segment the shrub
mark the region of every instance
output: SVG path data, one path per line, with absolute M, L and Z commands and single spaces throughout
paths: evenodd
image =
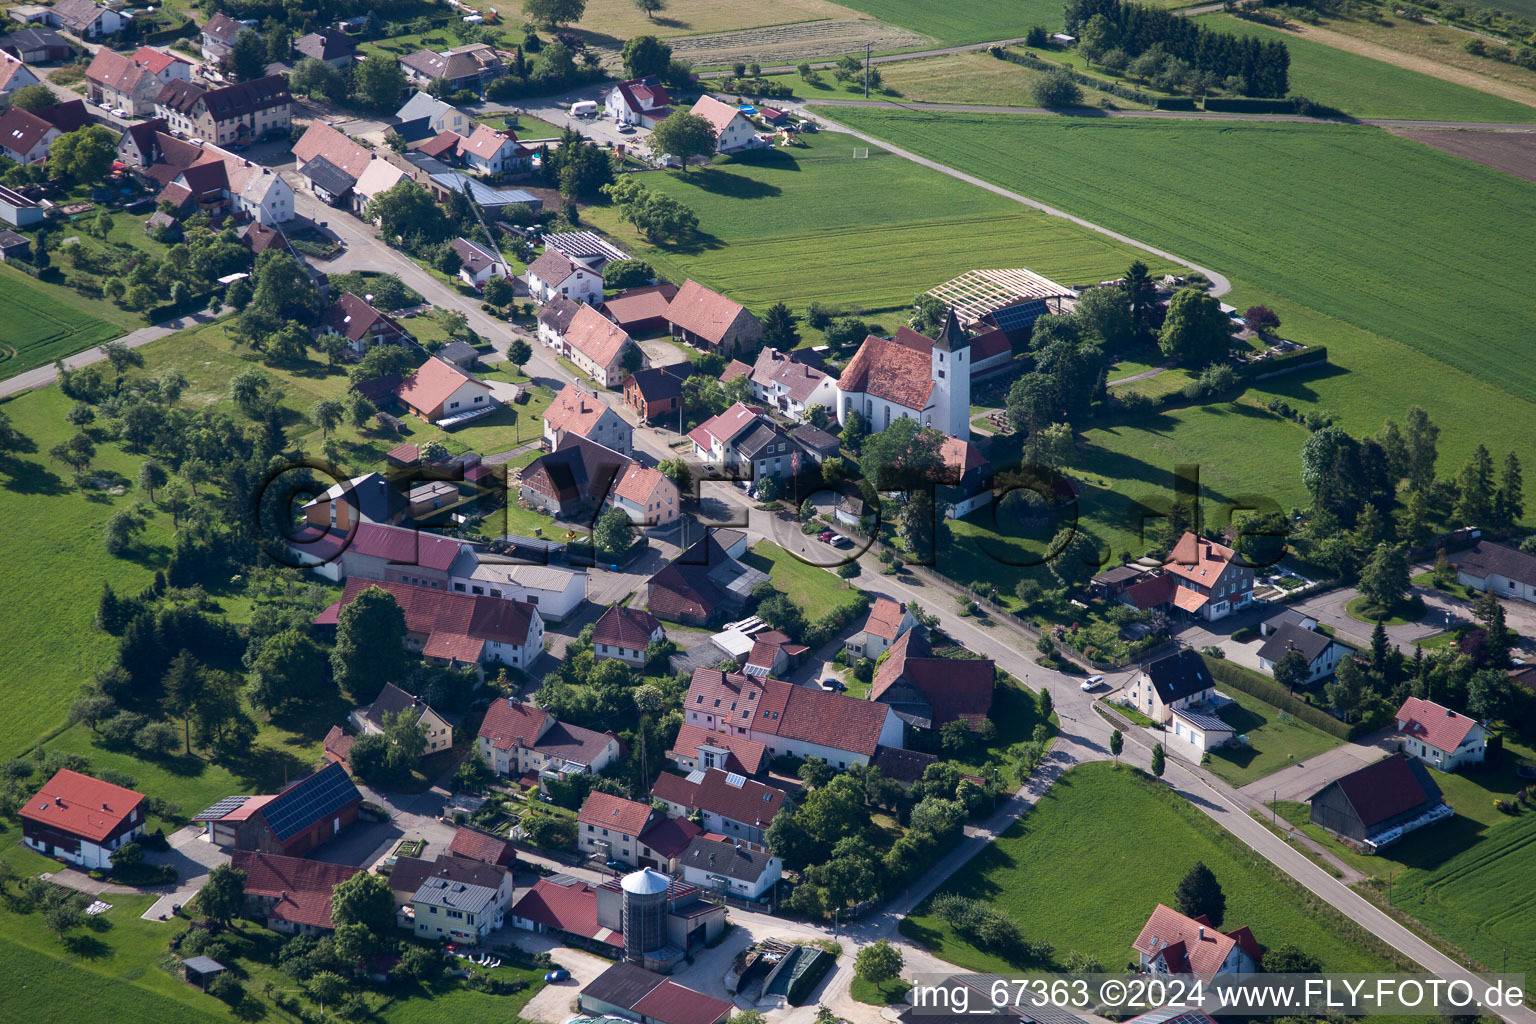
M 1054 109 L 1079 105 L 1082 99 L 1082 90 L 1071 74 L 1063 69 L 1057 69 L 1037 78 L 1031 85 L 1031 92 L 1037 105 L 1050 109 Z

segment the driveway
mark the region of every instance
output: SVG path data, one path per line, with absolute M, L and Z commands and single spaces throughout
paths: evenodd
M 1287 767 L 1240 788 L 1239 792 L 1264 804 L 1274 800 L 1304 802 L 1328 783 L 1378 760 L 1397 747 L 1391 738 L 1393 730 L 1383 730 L 1359 742 L 1351 742 L 1312 757 L 1306 761 Z
M 177 905 L 186 906 L 205 883 L 209 873 L 214 867 L 230 863 L 229 854 L 206 839 L 202 827 L 190 824 L 169 836 L 170 849 L 166 851 L 146 851 L 145 862 L 152 864 L 169 864 L 178 870 L 178 883 L 173 890 L 162 896 L 141 915 L 146 920 L 168 920 L 172 915 L 172 908 Z
M 613 962 L 591 953 L 542 941 L 543 937 L 505 927 L 492 936 L 492 944 L 511 944 L 532 952 L 548 951 L 559 965 L 570 972 L 571 978 L 562 982 L 548 984 L 530 1000 L 519 1014 L 522 1019 L 550 1024 L 565 1024 L 576 1011 L 575 1004 L 579 991 L 612 966 Z

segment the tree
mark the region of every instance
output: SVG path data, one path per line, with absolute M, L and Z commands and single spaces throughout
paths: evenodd
M 1123 750 L 1124 741 L 1122 732 L 1117 728 L 1112 731 L 1109 743 L 1110 750 L 1117 763 Z
M 357 430 L 363 430 L 373 418 L 377 411 L 371 402 L 358 391 L 350 391 L 347 398 L 346 407 L 348 421 Z
M 333 937 L 333 947 L 336 957 L 344 963 L 355 967 L 374 953 L 377 948 L 377 940 L 366 925 L 356 922 L 337 925 Z
M 654 21 L 655 14 L 665 9 L 666 5 L 665 0 L 634 0 L 634 4 L 637 9 L 647 14 L 649 19 Z M 664 65 L 660 71 L 666 71 L 666 65 Z
M 680 458 L 676 458 L 661 461 L 656 468 L 674 484 L 682 495 L 692 494 L 692 481 L 691 470 L 686 461 Z
M 636 79 L 664 73 L 671 61 L 672 47 L 653 35 L 639 35 L 631 38 L 624 43 L 621 55 L 627 78 Z M 648 15 L 654 16 L 654 11 L 647 11 Z
M 670 239 L 676 240 L 686 238 L 697 230 L 698 220 L 692 210 L 673 197 L 646 188 L 632 175 L 605 187 L 601 191 L 612 200 L 619 209 L 619 219 L 633 224 L 646 239 L 654 243 Z
M 304 57 L 296 63 L 289 75 L 289 87 L 292 92 L 312 97 L 333 101 L 345 99 L 345 79 L 341 72 L 315 57 Z
M 1036 697 L 1037 712 L 1042 720 L 1048 722 L 1054 712 L 1053 699 L 1048 687 L 1042 685 Z
M 501 277 L 493 277 L 486 281 L 482 293 L 483 300 L 493 306 L 503 307 L 512 303 L 516 297 L 514 287 L 508 279 Z
M 1159 336 L 1159 346 L 1164 355 L 1197 365 L 1213 362 L 1225 356 L 1229 346 L 1231 330 L 1230 320 L 1221 312 L 1219 301 L 1202 290 L 1185 288 L 1175 294 L 1169 304 L 1168 312 Z
M 777 301 L 767 309 L 762 319 L 763 328 L 762 343 L 765 347 L 770 347 L 786 351 L 792 350 L 798 346 L 801 337 L 796 327 L 797 319 L 786 304 Z
M 1500 484 L 1494 500 L 1494 513 L 1496 521 L 1501 525 L 1508 526 L 1517 522 L 1523 516 L 1523 480 L 1520 461 L 1514 450 L 1507 454 L 1504 464 Z
M 81 925 L 85 919 L 75 893 L 69 892 L 50 899 L 43 908 L 42 919 L 45 926 L 63 940 L 67 932 Z
M 495 780 L 495 775 L 483 756 L 473 749 L 456 770 L 453 776 L 453 783 L 457 789 L 472 792 L 478 792 Z
M 1267 307 L 1262 305 L 1255 305 L 1247 309 L 1243 316 L 1244 321 L 1247 326 L 1262 336 L 1267 336 L 1279 327 L 1281 322 L 1280 317 Z
M 348 989 L 347 982 L 337 973 L 330 971 L 320 971 L 311 976 L 305 986 L 309 995 L 322 1009 L 334 1005 L 343 998 Z M 378 877 L 364 874 L 355 877 Z
M 621 509 L 611 506 L 598 517 L 593 533 L 593 539 L 598 559 L 605 561 L 612 561 L 627 553 L 634 542 L 635 534 L 634 524 L 626 513 Z
M 1426 412 L 1419 406 L 1413 406 L 1407 411 L 1404 433 L 1407 458 L 1407 473 L 1411 486 L 1416 490 L 1425 490 L 1434 482 L 1439 429 L 1429 418 Z
M 220 925 L 226 925 L 242 913 L 244 906 L 245 873 L 222 864 L 214 867 L 196 898 L 198 910 L 203 916 Z
M 397 59 L 382 52 L 375 51 L 368 54 L 364 60 L 354 66 L 353 79 L 353 93 L 356 99 L 364 105 L 378 111 L 392 111 L 397 107 L 400 97 L 406 86 L 406 79 Z
M 1458 496 L 1455 510 L 1458 518 L 1464 526 L 1482 526 L 1492 521 L 1495 492 L 1493 462 L 1490 454 L 1484 445 L 1479 444 L 1473 454 L 1463 466 L 1457 478 Z
M 254 287 L 250 282 L 249 278 L 241 278 L 231 283 L 226 290 L 225 301 L 238 312 L 242 312 L 247 308 L 253 297 Z
M 172 661 L 162 683 L 165 695 L 162 703 L 168 713 L 184 717 L 185 752 L 190 755 L 190 721 L 206 686 L 206 675 L 200 663 L 187 650 L 182 650 Z
M 1166 757 L 1163 745 L 1160 742 L 1155 744 L 1152 752 L 1150 766 L 1152 774 L 1157 778 L 1161 778 L 1164 773 L 1166 765 Z
M 1149 269 L 1144 262 L 1137 260 L 1129 266 L 1121 281 L 1121 288 L 1127 295 L 1130 305 L 1133 320 L 1139 330 L 1145 326 L 1151 309 L 1156 301 L 1156 288 L 1151 278 Z
M 155 500 L 154 493 L 156 488 L 164 486 L 168 480 L 168 474 L 163 465 L 154 459 L 148 459 L 141 465 L 137 480 L 138 486 L 146 492 L 151 502 Z
M 554 29 L 564 25 L 580 21 L 584 13 L 587 0 L 523 0 L 522 11 L 532 20 L 547 29 Z
M 1086 584 L 1090 578 L 1098 572 L 1101 565 L 1098 542 L 1081 529 L 1069 525 L 1062 528 L 1052 539 L 1048 548 L 1049 556 L 1049 570 L 1061 586 L 1074 592 Z
M 104 532 L 104 546 L 108 554 L 115 556 L 121 555 L 128 547 L 134 537 L 145 529 L 143 518 L 128 508 L 116 511 L 109 519 Z
M 332 890 L 332 918 L 338 924 L 362 924 L 378 935 L 392 934 L 395 912 L 394 899 L 386 877 L 368 872 L 362 872 L 337 884 Z
M 1031 84 L 1031 92 L 1036 105 L 1049 109 L 1056 109 L 1078 105 L 1082 99 L 1082 89 L 1067 70 L 1059 68 L 1036 77 Z
M 1402 600 L 1410 585 L 1408 558 L 1404 546 L 1383 543 L 1377 545 L 1361 571 L 1358 588 L 1361 593 L 1374 608 L 1385 610 L 1395 608 Z
M 311 420 L 321 427 L 323 437 L 328 437 L 331 431 L 341 424 L 346 411 L 342 403 L 335 399 L 321 399 L 315 403 L 311 410 L 310 415 Z
M 94 185 L 101 183 L 116 156 L 117 136 L 113 131 L 101 125 L 92 124 L 61 135 L 49 146 L 48 165 L 51 174 L 58 177 L 67 177 L 79 184 Z
M 391 239 L 413 237 L 428 243 L 439 242 L 449 234 L 450 228 L 446 217 L 425 188 L 408 177 L 368 202 L 364 215 L 370 220 L 378 223 L 382 234 Z
M 96 452 L 95 444 L 88 435 L 80 432 L 50 449 L 50 457 L 71 467 L 78 473 L 82 473 L 88 467 Z
M 1219 928 L 1223 920 L 1225 909 L 1225 896 L 1213 873 L 1202 862 L 1197 861 L 1180 882 L 1175 895 L 1175 908 L 1182 914 L 1193 919 L 1204 915 L 1212 926 Z
M 142 863 L 145 855 L 143 846 L 136 842 L 128 842 L 112 853 L 110 858 L 114 869 L 119 871 L 130 870 Z
M 369 587 L 341 611 L 337 628 L 337 641 L 330 657 L 337 684 L 353 696 L 399 678 L 404 668 L 404 644 L 406 633 L 404 614 L 391 594 L 379 587 Z
M 219 62 L 221 72 L 236 82 L 249 82 L 264 76 L 266 66 L 269 61 L 266 42 L 259 33 L 252 29 L 247 28 L 240 31 L 227 53 Z
M 1296 687 L 1306 682 L 1309 672 L 1308 660 L 1299 650 L 1289 649 L 1273 664 L 1273 676 L 1277 684 L 1285 687 L 1288 692 L 1293 692 Z
M 649 144 L 652 152 L 668 154 L 680 160 L 686 174 L 688 162 L 697 157 L 707 158 L 716 152 L 717 140 L 713 126 L 703 118 L 679 108 L 653 128 Z
M 324 650 L 299 629 L 290 628 L 273 635 L 265 641 L 251 666 L 251 699 L 259 707 L 269 712 L 281 713 L 299 704 L 320 701 L 326 697 L 329 668 Z
M 26 111 L 31 112 L 57 104 L 59 100 L 48 86 L 41 84 L 37 84 L 22 87 L 12 94 L 11 102 L 13 107 Z
M 1098 339 L 1106 349 L 1113 351 L 1130 347 L 1136 339 L 1136 325 L 1129 296 L 1124 289 L 1113 287 L 1094 287 L 1085 290 L 1078 301 L 1074 316 L 1085 337 Z
M 531 357 L 532 351 L 528 343 L 520 338 L 514 338 L 509 345 L 507 352 L 507 359 L 513 366 L 522 367 Z
M 1265 951 L 1262 958 L 1262 969 L 1267 973 L 1285 974 L 1289 973 L 1306 974 L 1322 973 L 1323 968 L 1321 962 L 1315 957 L 1291 943 L 1285 942 Z
M 855 972 L 859 978 L 877 985 L 898 977 L 904 965 L 904 958 L 900 950 L 884 938 L 863 947 L 857 954 L 855 962 Z

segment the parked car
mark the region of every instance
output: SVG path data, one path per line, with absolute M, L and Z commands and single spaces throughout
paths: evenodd
M 821 681 L 820 686 L 824 691 L 834 692 L 846 690 L 845 684 L 834 678 L 828 678 Z
M 570 979 L 570 973 L 564 969 L 556 969 L 546 973 L 544 980 L 547 982 L 560 982 Z
M 620 135 L 631 135 L 636 133 L 636 130 L 634 126 L 627 124 L 623 124 L 617 130 Z
M 1083 692 L 1090 692 L 1094 690 L 1103 683 L 1103 675 L 1093 675 L 1084 680 L 1080 687 Z
M 829 529 L 823 531 L 819 536 L 819 540 L 825 543 L 831 543 L 834 536 L 836 536 L 835 532 Z
M 846 536 L 839 534 L 835 534 L 829 542 L 833 547 L 838 548 L 850 547 L 853 543 Z
M 610 859 L 606 862 L 605 867 L 614 871 L 621 871 L 628 867 L 627 865 L 619 861 Z

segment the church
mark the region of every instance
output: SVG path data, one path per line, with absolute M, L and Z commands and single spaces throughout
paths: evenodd
M 937 339 L 931 339 L 905 326 L 890 339 L 868 336 L 837 381 L 836 413 L 839 424 L 844 425 L 855 411 L 861 415 L 870 432 L 882 431 L 899 418 L 910 418 L 961 441 L 969 440 L 971 365 L 970 339 L 950 308 Z

